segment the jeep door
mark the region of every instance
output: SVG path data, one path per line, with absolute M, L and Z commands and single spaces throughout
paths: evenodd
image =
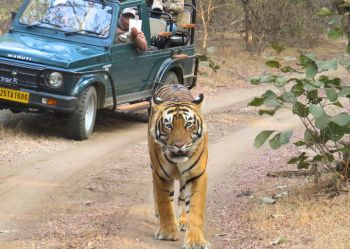
M 141 53 L 137 51 L 134 43 L 121 41 L 117 35 L 111 50 L 111 55 L 112 65 L 111 72 L 116 85 L 117 103 L 123 103 L 150 97 L 151 95 L 151 90 L 150 77 L 153 66 L 147 59 L 152 55 L 147 51 Z M 141 5 L 129 5 L 123 6 L 120 10 L 120 14 L 126 7 L 133 8 L 136 12 L 138 16 L 134 19 L 141 20 Z M 142 29 L 143 31 L 146 23 L 142 23 Z

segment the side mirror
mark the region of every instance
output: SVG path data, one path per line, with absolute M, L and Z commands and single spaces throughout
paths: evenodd
M 17 14 L 18 13 L 14 11 L 12 12 L 11 13 L 11 20 L 13 21 Z

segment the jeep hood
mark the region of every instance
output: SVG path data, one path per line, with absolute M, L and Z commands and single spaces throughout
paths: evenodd
M 85 66 L 98 63 L 104 60 L 105 49 L 102 47 L 84 45 L 61 40 L 47 38 L 25 34 L 10 33 L 0 36 L 0 57 L 4 57 L 22 61 L 33 62 L 56 67 L 67 68 L 72 68 Z

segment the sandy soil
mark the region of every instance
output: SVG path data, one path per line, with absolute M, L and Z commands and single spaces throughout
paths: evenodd
M 162 242 L 152 239 L 157 226 L 153 213 L 151 183 L 146 140 L 147 124 L 141 121 L 143 114 L 133 115 L 125 115 L 101 113 L 97 121 L 96 131 L 90 141 L 76 142 L 64 139 L 64 127 L 57 118 L 23 114 L 19 117 L 4 112 L 2 150 L 3 155 L 0 162 L 1 171 L 0 176 L 0 242 L 1 248 L 169 248 L 181 248 L 182 240 L 175 242 Z M 279 117 L 272 119 L 259 118 L 255 116 L 255 111 L 246 107 L 246 102 L 265 89 L 230 90 L 230 91 L 208 99 L 204 107 L 204 115 L 207 121 L 210 133 L 210 155 L 208 167 L 209 185 L 206 233 L 214 248 L 255 248 L 254 233 L 246 221 L 238 216 L 245 211 L 244 202 L 240 202 L 234 216 L 227 217 L 227 209 L 232 209 L 238 199 L 236 195 L 244 186 L 252 184 L 261 173 L 253 168 L 249 168 L 238 162 L 258 160 L 260 153 L 252 148 L 253 137 L 266 126 L 292 126 L 295 122 L 288 117 Z M 14 126 L 20 119 L 21 127 Z M 232 238 L 233 230 L 235 235 L 238 239 Z M 244 240 L 250 240 L 244 247 Z

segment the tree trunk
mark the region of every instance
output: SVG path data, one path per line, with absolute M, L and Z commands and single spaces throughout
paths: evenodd
M 243 7 L 245 15 L 245 33 L 246 49 L 251 52 L 253 52 L 253 25 L 250 10 L 249 8 L 250 0 L 242 0 Z

